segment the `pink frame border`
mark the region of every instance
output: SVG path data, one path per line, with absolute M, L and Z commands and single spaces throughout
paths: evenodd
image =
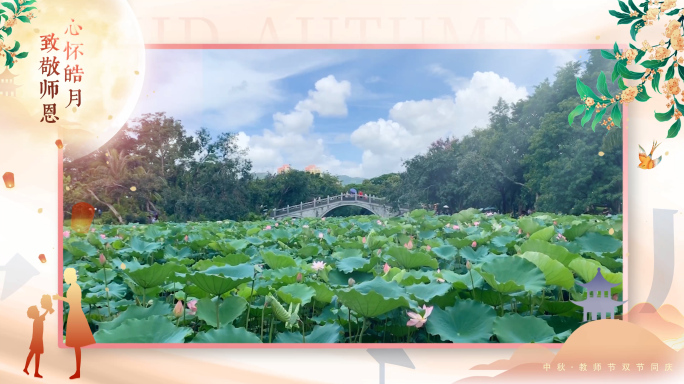
M 259 344 L 221 343 L 191 344 L 180 343 L 109 343 L 89 345 L 86 349 L 287 349 L 291 348 L 300 349 L 515 349 L 527 344 L 517 343 L 424 343 L 417 344 L 407 343 L 366 343 L 354 344 L 342 343 L 320 344 L 281 343 Z M 448 44 L 146 44 L 145 49 L 510 49 L 609 49 L 613 47 L 605 44 Z M 628 130 L 627 105 L 623 105 L 623 112 L 623 294 L 627 291 L 628 273 L 628 172 Z M 63 264 L 63 151 L 58 151 L 58 244 L 58 269 L 57 274 L 58 294 L 63 295 L 62 273 Z M 63 305 L 58 306 L 58 348 L 68 348 L 63 341 Z M 564 343 L 544 343 L 540 345 L 550 349 L 560 349 Z M 627 311 L 623 308 L 623 320 L 627 322 Z

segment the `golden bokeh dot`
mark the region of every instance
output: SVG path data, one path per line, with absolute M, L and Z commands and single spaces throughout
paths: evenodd
M 105 289 L 106 292 L 109 292 L 109 288 L 107 286 Z
M 108 158 L 109 154 L 108 152 L 104 154 L 106 155 L 104 156 L 107 156 Z
M 37 28 L 35 28 L 34 31 L 35 33 L 39 33 L 41 31 Z
M 138 189 L 134 186 L 133 186 L 131 187 L 130 188 L 131 191 L 135 191 Z
M 596 40 L 599 40 L 600 39 L 600 35 L 597 35 L 596 38 Z
M 77 107 L 73 107 L 72 110 L 74 113 L 77 112 Z
M 110 114 L 108 117 L 108 120 L 112 120 L 113 118 L 112 114 L 111 116 Z
M 70 187 L 67 186 L 66 189 L 68 192 L 70 189 Z
M 43 209 L 41 208 L 39 208 L 38 211 L 39 214 L 43 212 Z
M 126 269 L 126 266 L 123 262 L 120 266 L 121 269 L 124 270 Z
M 137 75 L 141 74 L 140 73 L 140 72 L 136 70 L 135 73 Z
M 610 228 L 608 232 L 610 235 L 613 235 L 615 231 L 614 230 L 613 228 Z
M 597 154 L 600 156 L 604 156 L 605 153 L 602 151 L 601 151 Z
M 669 155 L 669 151 L 666 151 L 665 154 L 666 156 Z
M 109 161 L 106 161 L 106 164 L 109 164 Z

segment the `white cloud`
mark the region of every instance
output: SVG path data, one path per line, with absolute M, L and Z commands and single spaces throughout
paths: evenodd
M 571 61 L 575 61 L 579 60 L 579 56 L 587 50 L 574 49 L 570 50 L 559 50 L 556 49 L 547 51 L 554 57 L 554 67 L 563 66 L 568 63 L 567 62 Z
M 338 82 L 332 74 L 315 82 L 315 90 L 308 91 L 309 97 L 303 101 L 299 102 L 295 108 L 297 110 L 306 110 L 316 112 L 321 116 L 346 116 L 348 112 L 346 103 L 346 99 L 351 95 L 351 85 L 349 81 L 344 80 Z
M 291 132 L 300 134 L 307 133 L 312 126 L 314 121 L 314 116 L 309 110 L 296 110 L 287 114 L 283 114 L 279 112 L 273 115 L 274 125 L 276 131 L 283 133 Z
M 475 72 L 470 80 L 465 82 L 465 86 L 456 90 L 454 98 L 437 98 L 429 100 L 408 101 L 396 103 L 390 111 L 388 120 L 381 119 L 364 124 L 352 133 L 351 138 L 352 143 L 363 150 L 361 168 L 364 175 L 373 176 L 390 171 L 397 171 L 401 169 L 401 161 L 412 157 L 424 151 L 433 142 L 440 138 L 451 136 L 461 137 L 469 133 L 475 127 L 484 127 L 488 122 L 488 114 L 500 97 L 510 103 L 528 96 L 525 87 L 518 87 L 508 79 L 491 72 Z M 433 67 L 433 72 L 442 75 L 449 75 L 439 67 Z

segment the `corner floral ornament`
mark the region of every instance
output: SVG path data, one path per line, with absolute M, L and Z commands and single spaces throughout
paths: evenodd
M 626 104 L 636 100 L 643 103 L 651 98 L 647 92 L 647 82 L 654 91 L 667 96 L 666 112 L 655 112 L 655 119 L 661 122 L 675 120 L 668 130 L 667 139 L 676 137 L 682 125 L 681 118 L 684 113 L 684 95 L 679 79 L 684 80 L 684 36 L 682 36 L 682 23 L 684 19 L 684 10 L 677 7 L 677 0 L 647 1 L 636 6 L 633 0 L 626 2 L 618 1 L 621 12 L 613 10 L 608 12 L 618 19 L 618 25 L 631 23 L 630 34 L 635 42 L 637 34 L 644 27 L 653 26 L 655 21 L 672 17 L 666 25 L 663 34 L 664 38 L 657 44 L 653 45 L 647 41 L 643 41 L 640 48 L 630 43 L 629 48 L 621 52 L 615 42 L 612 53 L 604 50 L 600 52 L 604 58 L 616 61 L 612 75 L 611 83 L 616 82 L 622 93 L 613 96 L 608 92 L 605 74 L 601 73 L 596 86 L 601 96 L 597 96 L 592 89 L 577 79 L 577 90 L 584 103 L 575 108 L 568 116 L 569 125 L 573 123 L 574 118 L 584 113 L 581 123 L 583 127 L 596 114 L 592 123 L 592 131 L 599 122 L 608 129 L 615 126 L 619 127 L 622 115 L 618 104 Z M 644 72 L 629 70 L 626 65 L 639 65 Z M 625 85 L 625 80 L 637 81 L 635 85 Z M 609 108 L 612 108 L 608 119 L 603 120 Z
M 37 0 L 14 0 L 0 3 L 0 59 L 5 59 L 4 66 L 12 68 L 17 61 L 28 56 L 28 52 L 19 52 L 21 44 L 17 41 L 10 43 L 8 39 L 18 22 L 29 23 L 31 19 L 35 18 L 33 11 L 38 8 L 32 6 Z

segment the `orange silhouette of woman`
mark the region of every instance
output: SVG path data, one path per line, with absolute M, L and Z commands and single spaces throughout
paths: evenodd
M 40 315 L 38 308 L 35 306 L 31 306 L 27 312 L 27 316 L 33 320 L 33 331 L 31 343 L 29 349 L 31 349 L 27 358 L 25 367 L 23 371 L 29 376 L 28 367 L 33 357 L 35 356 L 35 372 L 34 377 L 39 378 L 43 377 L 39 374 L 40 356 L 44 353 L 43 340 L 43 327 L 45 318 L 48 312 L 47 310 L 43 315 Z
M 80 378 L 81 357 L 81 347 L 94 344 L 96 343 L 93 336 L 86 318 L 81 306 L 81 302 L 82 296 L 80 287 L 77 283 L 77 277 L 76 270 L 72 268 L 67 268 L 64 272 L 64 281 L 71 286 L 67 291 L 66 298 L 58 295 L 53 296 L 54 299 L 64 301 L 69 304 L 69 313 L 67 321 L 66 346 L 75 348 L 76 364 L 76 373 L 69 378 L 76 379 Z

